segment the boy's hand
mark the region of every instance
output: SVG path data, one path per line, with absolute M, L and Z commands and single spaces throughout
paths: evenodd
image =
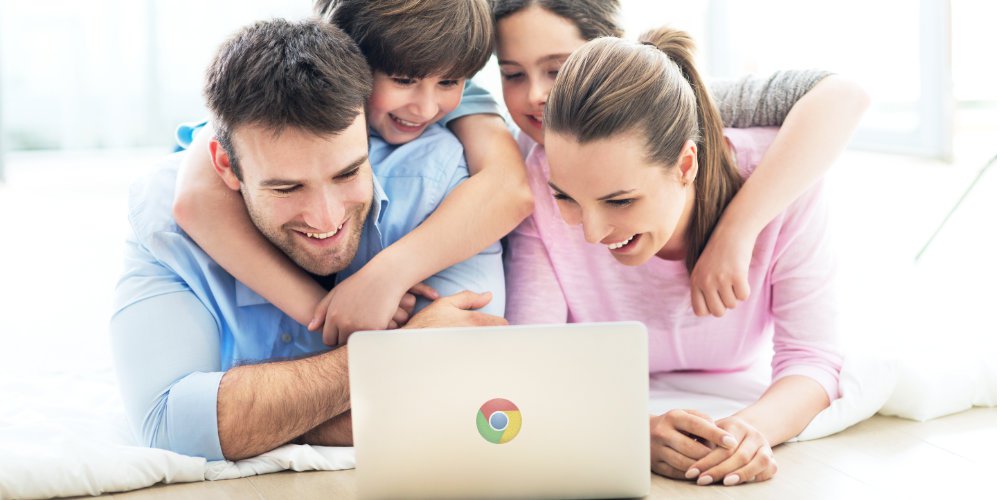
M 651 462 L 653 472 L 673 479 L 692 479 L 684 474 L 697 462 L 710 455 L 715 448 L 735 448 L 738 442 L 736 438 L 721 428 L 706 414 L 693 410 L 680 410 L 676 409 L 659 416 L 650 416 L 651 448 Z
M 392 319 L 389 321 L 388 329 L 396 329 L 405 326 L 413 314 L 416 303 L 417 296 L 421 296 L 430 300 L 434 300 L 440 297 L 437 291 L 425 284 L 419 283 L 413 287 L 403 295 L 398 308 Z
M 739 302 L 748 299 L 750 292 L 748 273 L 756 238 L 716 231 L 712 236 L 696 263 L 691 275 L 691 299 L 694 312 L 697 316 L 706 316 L 710 314 L 717 317 L 722 317 L 728 309 L 734 309 Z
M 398 289 L 399 283 L 363 269 L 335 286 L 317 306 L 308 328 L 314 331 L 322 327 L 324 344 L 332 346 L 345 345 L 350 334 L 360 330 L 380 330 L 399 326 L 399 320 L 406 321 L 412 312 L 415 302 L 415 295 L 420 295 L 432 300 L 439 298 L 437 292 L 428 286 L 420 284 L 410 289 L 409 293 Z
M 504 318 L 471 310 L 483 307 L 491 301 L 493 295 L 489 292 L 477 293 L 469 291 L 464 291 L 457 294 L 441 298 L 435 301 L 418 313 L 406 324 L 405 328 L 455 327 L 464 326 L 495 326 L 508 324 Z
M 771 448 L 765 436 L 745 420 L 734 416 L 716 422 L 719 427 L 737 438 L 739 445 L 731 449 L 716 448 L 704 457 L 695 462 L 687 471 L 685 477 L 690 478 L 698 477 L 697 484 L 706 485 L 721 481 L 726 487 L 748 482 L 758 482 L 771 479 L 777 473 L 777 465 Z

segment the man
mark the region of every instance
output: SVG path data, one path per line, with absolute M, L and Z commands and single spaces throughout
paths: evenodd
M 351 443 L 346 347 L 329 351 L 320 338 L 234 279 L 177 228 L 170 214 L 178 157 L 174 156 L 161 168 L 132 187 L 130 214 L 134 235 L 127 241 L 125 273 L 116 290 L 116 312 L 111 323 L 115 359 L 129 420 L 144 444 L 215 460 L 248 458 L 289 442 L 334 445 Z M 371 72 L 354 43 L 336 27 L 315 21 L 296 23 L 274 20 L 246 27 L 224 44 L 209 69 L 205 91 L 218 139 L 211 144 L 214 167 L 228 187 L 240 192 L 256 229 L 300 267 L 328 286 L 359 268 L 379 250 L 418 224 L 463 177 L 462 172 L 413 180 L 438 187 L 397 199 L 374 178 L 368 159 L 368 143 L 363 108 L 371 89 Z M 504 292 L 500 252 L 493 248 L 428 280 L 443 293 L 470 290 Z M 503 319 L 472 310 L 488 305 L 491 295 L 464 292 L 436 301 L 411 319 L 408 327 L 502 324 Z

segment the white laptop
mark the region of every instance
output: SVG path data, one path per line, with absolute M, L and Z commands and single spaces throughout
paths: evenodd
M 348 344 L 353 431 L 357 463 L 356 476 L 359 496 L 366 498 L 582 498 L 641 497 L 650 493 L 647 332 L 640 322 L 607 323 L 355 332 Z

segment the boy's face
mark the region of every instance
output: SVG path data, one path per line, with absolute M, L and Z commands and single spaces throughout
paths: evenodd
M 366 107 L 366 113 L 369 125 L 388 143 L 396 145 L 405 143 L 418 138 L 428 126 L 438 121 L 457 108 L 461 100 L 465 79 L 448 79 L 437 76 L 431 76 L 421 79 L 402 76 L 391 76 L 376 70 L 373 74 L 373 90 Z

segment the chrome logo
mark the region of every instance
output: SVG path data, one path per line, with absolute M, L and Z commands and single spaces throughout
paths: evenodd
M 477 414 L 476 421 L 478 430 L 482 437 L 491 443 L 500 444 L 509 442 L 519 433 L 521 426 L 521 413 L 517 406 L 507 399 L 497 398 L 486 402 L 480 408 Z

